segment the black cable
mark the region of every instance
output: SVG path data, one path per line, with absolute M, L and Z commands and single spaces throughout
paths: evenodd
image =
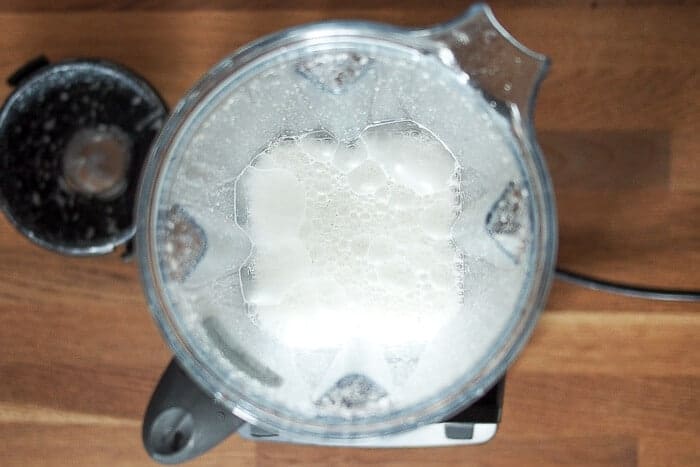
M 632 297 L 655 300 L 670 301 L 677 301 L 700 302 L 700 290 L 678 290 L 662 288 L 640 286 L 621 283 L 612 282 L 573 272 L 557 267 L 555 273 L 557 278 L 562 281 L 600 291 Z

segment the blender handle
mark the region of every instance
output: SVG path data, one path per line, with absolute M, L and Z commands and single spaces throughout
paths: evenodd
M 142 436 L 145 449 L 155 461 L 165 464 L 174 464 L 192 459 L 206 452 L 235 432 L 245 423 L 203 390 L 181 369 L 177 361 L 173 359 L 163 374 L 152 396 L 144 417 Z

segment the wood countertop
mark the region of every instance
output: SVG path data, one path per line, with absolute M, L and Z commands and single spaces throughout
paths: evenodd
M 640 284 L 700 289 L 700 4 L 696 2 L 610 1 L 500 0 L 492 4 L 497 17 L 524 44 L 551 57 L 554 64 L 540 91 L 535 124 L 555 183 L 560 227 L 559 264 L 574 270 Z M 560 466 L 700 466 L 700 304 L 652 302 L 597 293 L 557 282 L 533 338 L 508 375 L 503 420 L 495 440 L 483 446 L 433 449 L 373 450 L 256 444 L 233 437 L 190 465 L 195 466 Z M 136 265 L 123 263 L 117 255 L 86 259 L 63 258 L 31 244 L 0 218 L 0 466 L 153 466 L 141 446 L 140 421 L 152 389 L 171 356 L 152 322 L 137 277 Z M 172 106 L 210 66 L 248 41 L 282 28 L 321 19 L 356 18 L 419 26 L 450 19 L 469 5 L 453 0 L 426 2 L 411 0 L 381 4 L 368 0 L 299 0 L 295 2 L 203 0 L 145 0 L 5 0 L 0 3 L 0 76 L 5 77 L 30 58 L 42 52 L 53 60 L 71 57 L 100 57 L 120 62 L 140 72 L 157 87 Z M 0 99 L 9 95 L 10 87 L 0 84 Z

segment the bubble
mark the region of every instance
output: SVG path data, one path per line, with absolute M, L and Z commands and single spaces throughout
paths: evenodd
M 364 162 L 348 174 L 348 182 L 352 190 L 358 194 L 372 194 L 387 184 L 387 179 L 381 167 L 374 161 L 369 160 Z
M 364 144 L 359 141 L 353 141 L 342 145 L 335 152 L 332 163 L 336 169 L 343 173 L 348 173 L 360 166 L 367 158 L 367 152 Z
M 321 162 L 326 162 L 331 161 L 338 147 L 338 142 L 334 135 L 327 131 L 322 129 L 305 134 L 299 140 L 299 149 L 306 153 L 311 157 Z
M 238 179 L 236 185 L 236 197 L 241 200 L 237 203 L 236 222 L 254 238 L 256 244 L 267 244 L 276 243 L 281 237 L 292 238 L 297 236 L 305 215 L 305 193 L 302 185 L 294 173 L 283 169 L 266 169 L 262 170 L 252 167 L 247 167 Z M 269 186 L 274 186 L 276 190 L 270 190 Z M 284 192 L 284 196 L 278 195 Z
M 214 314 L 236 348 L 242 348 L 279 374 L 284 384 L 276 390 L 261 388 L 240 372 L 239 360 L 227 361 L 221 345 L 205 336 L 196 343 L 212 368 L 258 400 L 276 403 L 286 413 L 312 418 L 320 412 L 315 402 L 324 401 L 334 416 L 336 407 L 349 410 L 342 416 L 362 417 L 362 403 L 345 404 L 346 394 L 333 390 L 348 374 L 365 377 L 388 393 L 381 401 L 399 411 L 425 399 L 426 380 L 446 388 L 477 363 L 501 333 L 513 315 L 529 261 L 516 265 L 501 249 L 513 247 L 508 227 L 519 217 L 503 218 L 503 206 L 497 208 L 490 235 L 484 220 L 509 180 L 519 180 L 518 149 L 507 123 L 475 87 L 457 83 L 439 60 L 398 59 L 393 48 L 389 59 L 379 51 L 360 51 L 374 60 L 365 67 L 343 67 L 341 61 L 312 62 L 306 58 L 337 54 L 335 50 L 285 55 L 246 82 L 222 85 L 213 105 L 201 111 L 192 130 L 193 140 L 183 139 L 182 167 L 171 165 L 172 190 L 162 196 L 172 204 L 178 200 L 207 235 L 206 252 L 182 284 L 171 279 L 167 285 L 179 317 L 185 315 L 188 337 L 201 338 L 201 321 Z M 205 308 L 188 297 L 191 292 L 207 297 Z M 482 43 L 481 34 L 470 34 L 471 44 Z M 218 235 L 235 229 L 241 236 Z M 165 251 L 158 259 L 172 257 L 174 251 Z M 300 62 L 307 66 L 306 75 L 297 68 Z M 171 242 L 158 248 L 179 247 Z
M 236 182 L 236 222 L 247 232 L 254 247 L 248 262 L 241 269 L 240 275 L 246 301 L 255 308 L 256 321 L 262 330 L 291 345 L 307 347 L 330 341 L 336 345 L 353 336 L 371 337 L 381 329 L 360 325 L 363 321 L 380 319 L 381 324 L 399 320 L 423 338 L 426 331 L 421 316 L 427 310 L 440 310 L 430 325 L 435 329 L 459 308 L 461 297 L 457 274 L 437 273 L 425 270 L 425 263 L 439 262 L 451 270 L 457 258 L 456 248 L 449 240 L 449 227 L 458 214 L 459 166 L 452 155 L 434 135 L 414 122 L 399 121 L 366 127 L 355 140 L 341 141 L 325 129 L 273 141 L 257 156 Z M 324 335 L 308 335 L 313 328 Z M 422 267 L 424 271 L 420 279 L 416 274 Z
M 454 157 L 447 147 L 429 130 L 411 121 L 400 121 L 378 124 L 368 128 L 363 132 L 362 137 L 367 146 L 369 155 L 380 165 L 390 180 L 420 195 L 427 195 L 447 189 L 451 179 L 455 174 L 458 165 Z

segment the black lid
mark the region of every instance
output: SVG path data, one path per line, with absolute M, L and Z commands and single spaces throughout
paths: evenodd
M 142 78 L 122 66 L 102 60 L 68 60 L 49 65 L 45 59 L 39 58 L 29 62 L 10 77 L 7 83 L 17 86 L 0 111 L 0 205 L 16 228 L 34 242 L 53 251 L 74 255 L 93 255 L 107 253 L 132 238 L 135 232 L 134 207 L 139 176 L 152 142 L 158 134 L 167 114 L 166 105 L 154 89 Z

